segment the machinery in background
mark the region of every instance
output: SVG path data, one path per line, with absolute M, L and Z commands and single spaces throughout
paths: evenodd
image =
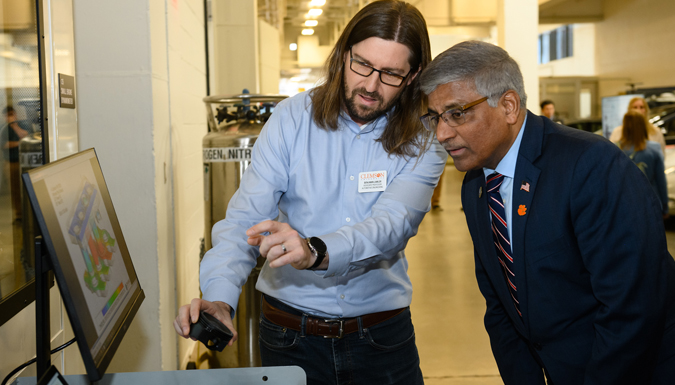
M 203 139 L 204 202 L 205 206 L 205 231 L 202 254 L 200 260 L 204 253 L 212 247 L 211 238 L 211 229 L 215 223 L 225 218 L 226 210 L 230 200 L 239 187 L 244 172 L 250 163 L 253 146 L 262 128 L 271 115 L 276 104 L 287 97 L 282 95 L 254 95 L 245 90 L 240 95 L 222 96 L 210 96 L 203 99 L 206 105 L 209 127 L 209 132 Z M 258 325 L 260 313 L 260 293 L 254 288 L 265 259 L 259 257 L 257 265 L 250 275 L 242 290 L 234 323 L 238 333 L 236 366 L 241 367 L 261 366 L 258 342 Z M 223 355 L 233 355 L 226 348 Z M 229 364 L 233 357 L 225 357 Z

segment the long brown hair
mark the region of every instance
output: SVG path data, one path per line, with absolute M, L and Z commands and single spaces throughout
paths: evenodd
M 646 100 L 642 97 L 633 97 L 629 102 L 628 107 L 628 111 L 632 111 L 633 104 L 638 101 L 642 102 L 644 106 L 644 116 L 646 120 L 648 136 L 653 135 L 658 135 L 658 129 L 652 125 L 649 121 L 650 113 L 650 109 L 649 105 Z
M 622 136 L 620 142 L 620 147 L 623 149 L 633 146 L 635 152 L 644 150 L 646 147 L 646 143 L 648 138 L 647 125 L 647 120 L 641 113 L 631 110 L 624 115 L 623 121 Z
M 311 91 L 311 97 L 313 104 L 313 119 L 319 127 L 329 130 L 337 130 L 339 117 L 345 98 L 343 85 L 345 67 L 344 58 L 350 47 L 370 37 L 375 37 L 404 44 L 410 51 L 409 63 L 413 72 L 408 76 L 413 76 L 417 70 L 424 69 L 431 59 L 430 44 L 426 24 L 422 15 L 414 6 L 399 0 L 383 0 L 368 4 L 355 15 L 345 28 L 324 65 L 325 78 L 323 83 Z M 419 76 L 415 76 L 410 85 L 403 85 L 404 89 L 398 98 L 389 117 L 388 124 L 381 137 L 377 139 L 389 154 L 414 157 L 416 148 L 422 150 L 426 145 L 429 137 L 418 118 L 425 112 L 427 100 L 419 86 Z

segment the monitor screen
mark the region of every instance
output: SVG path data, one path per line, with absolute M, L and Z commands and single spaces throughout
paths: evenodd
M 101 378 L 120 342 L 144 298 L 144 294 L 141 288 L 130 256 L 94 149 L 90 149 L 28 171 L 23 177 L 55 274 L 56 279 L 90 380 L 95 382 Z

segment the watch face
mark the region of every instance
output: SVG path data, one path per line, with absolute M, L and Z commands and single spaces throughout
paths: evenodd
M 310 240 L 311 245 L 316 249 L 317 253 L 322 255 L 327 253 L 327 247 L 325 244 L 320 238 L 316 237 L 311 237 Z

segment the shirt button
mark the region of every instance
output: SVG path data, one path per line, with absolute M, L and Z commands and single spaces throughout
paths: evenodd
M 339 298 L 344 299 L 345 297 L 345 295 L 343 294 L 339 296 L 341 297 Z
M 347 222 L 350 222 L 351 220 L 348 216 L 346 219 Z
M 362 136 L 358 135 L 356 137 L 357 139 L 361 139 L 359 138 Z
M 350 176 L 350 180 L 354 180 L 354 176 Z

